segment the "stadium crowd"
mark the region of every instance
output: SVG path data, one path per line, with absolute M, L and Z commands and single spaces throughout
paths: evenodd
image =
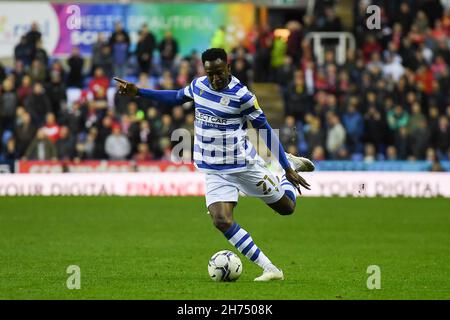
M 285 122 L 280 129 L 280 139 L 287 150 L 311 157 L 315 160 L 428 160 L 433 162 L 450 159 L 450 8 L 443 7 L 438 0 L 372 1 L 381 6 L 381 29 L 372 31 L 366 28 L 366 8 L 371 1 L 355 1 L 353 30 L 345 30 L 333 6 L 318 7 L 314 15 L 304 15 L 300 21 L 290 21 L 286 26 L 290 33 L 286 40 L 268 26 L 255 26 L 240 46 L 228 48 L 226 42 L 226 28 L 220 28 L 214 35 L 211 45 L 227 48 L 233 74 L 251 88 L 253 82 L 275 82 L 279 84 L 285 107 Z M 128 33 L 118 21 L 109 38 L 101 33 L 92 48 L 90 65 L 76 46 L 66 61 L 50 57 L 43 47 L 38 24 L 34 23 L 14 49 L 14 67 L 9 70 L 0 64 L 0 160 L 26 159 L 35 160 L 133 159 L 138 160 L 169 159 L 173 142 L 169 139 L 173 130 L 181 127 L 193 132 L 194 113 L 190 104 L 168 109 L 151 101 L 114 95 L 112 107 L 108 102 L 107 91 L 114 86 L 111 77 L 134 78 L 140 88 L 177 89 L 188 85 L 193 78 L 204 74 L 199 52 L 193 51 L 189 56 L 180 56 L 177 40 L 167 31 L 160 42 L 145 24 L 140 31 L 138 41 L 133 47 Z M 337 64 L 333 43 L 325 43 L 327 48 L 322 65 L 315 60 L 310 42 L 305 40 L 305 35 L 314 31 L 345 31 L 352 31 L 356 41 L 356 50 L 347 49 L 345 64 Z M 80 98 L 68 104 L 67 88 L 80 88 Z

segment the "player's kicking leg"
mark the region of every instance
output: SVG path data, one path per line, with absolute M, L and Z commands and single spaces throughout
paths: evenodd
M 288 215 L 292 214 L 295 210 L 296 204 L 296 189 L 294 185 L 286 179 L 285 175 L 283 175 L 280 182 L 280 186 L 284 191 L 284 195 L 277 201 L 273 203 L 267 203 L 270 207 L 280 214 L 283 215 Z M 315 167 L 313 163 L 309 159 L 301 157 L 297 157 L 287 153 L 287 157 L 295 171 L 300 172 L 309 172 L 314 171 Z M 282 271 L 273 265 L 272 264 L 271 268 L 265 269 L 262 275 L 254 280 L 256 281 L 284 280 L 284 276 Z
M 286 178 L 284 174 L 281 178 L 280 185 L 284 191 L 284 195 L 281 199 L 274 203 L 267 204 L 278 213 L 282 215 L 288 215 L 292 214 L 295 210 L 296 204 L 296 193 L 297 195 L 296 187 L 290 182 Z M 306 158 L 302 157 L 293 156 L 292 154 L 286 153 L 287 158 L 291 164 L 292 168 L 298 172 L 310 172 L 315 170 L 315 167 L 312 161 Z
M 255 281 L 284 280 L 283 272 L 273 265 L 273 264 L 254 242 L 249 233 L 233 220 L 233 210 L 236 203 L 234 202 L 216 202 L 208 206 L 209 212 L 213 220 L 215 227 L 220 230 L 231 244 L 251 261 L 261 267 L 264 271 L 263 275 L 255 279 Z

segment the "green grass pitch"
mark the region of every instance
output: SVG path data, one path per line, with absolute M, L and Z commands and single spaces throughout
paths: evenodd
M 108 197 L 21 197 L 0 199 L 0 299 L 288 299 L 450 299 L 450 200 L 444 199 L 318 198 L 299 198 L 296 213 L 291 216 L 279 216 L 257 199 L 241 198 L 235 212 L 236 221 L 250 233 L 257 244 L 285 273 L 285 282 L 253 283 L 253 278 L 260 275 L 261 270 L 240 254 L 243 264 L 243 274 L 236 283 L 216 283 L 210 280 L 207 271 L 207 262 L 212 254 L 222 249 L 233 249 L 218 230 L 213 227 L 202 197 L 132 198 Z M 66 267 L 77 264 L 81 270 L 81 290 L 68 290 Z M 368 265 L 378 265 L 381 269 L 381 289 L 369 290 L 366 285 Z

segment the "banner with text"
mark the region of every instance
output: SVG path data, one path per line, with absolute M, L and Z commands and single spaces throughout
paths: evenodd
M 195 166 L 191 163 L 182 163 L 178 164 L 170 161 L 115 161 L 93 160 L 89 160 L 78 162 L 52 161 L 26 161 L 18 160 L 15 164 L 15 173 L 82 173 L 95 172 L 99 173 L 108 172 L 110 173 L 119 172 L 184 172 L 195 171 Z
M 93 196 L 106 195 L 129 196 L 203 196 L 205 192 L 205 179 L 204 174 L 197 172 L 170 172 L 136 173 L 80 173 L 66 174 L 62 173 L 48 174 L 5 174 L 0 177 L 0 196 L 26 196 L 30 195 L 57 196 L 73 196 L 84 195 Z M 312 191 L 303 190 L 303 196 L 344 197 L 445 197 L 450 198 L 450 173 L 419 173 L 357 172 L 316 172 L 303 174 L 305 178 L 311 185 Z
M 44 46 L 50 55 L 69 55 L 73 46 L 78 46 L 83 54 L 91 55 L 91 47 L 96 41 L 99 33 L 111 34 L 114 29 L 114 23 L 119 20 L 130 35 L 131 40 L 134 45 L 138 39 L 138 31 L 144 22 L 160 41 L 166 31 L 171 31 L 179 43 L 180 53 L 184 55 L 188 54 L 194 49 L 200 52 L 209 47 L 214 33 L 220 26 L 225 26 L 227 30 L 227 41 L 231 46 L 241 41 L 246 41 L 246 35 L 251 29 L 254 23 L 254 14 L 255 8 L 254 4 L 232 3 L 180 3 L 174 4 L 152 3 L 78 3 L 24 2 L 0 2 L 0 58 L 13 56 L 15 45 L 19 43 L 20 37 L 28 31 L 32 22 L 36 21 L 40 27 Z

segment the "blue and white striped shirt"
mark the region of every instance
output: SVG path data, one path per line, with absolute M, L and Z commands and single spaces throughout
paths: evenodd
M 181 90 L 186 98 L 194 101 L 195 115 L 194 162 L 199 171 L 217 173 L 226 173 L 237 172 L 246 170 L 248 164 L 262 160 L 247 137 L 247 119 L 251 122 L 253 126 L 258 128 L 266 122 L 265 115 L 259 107 L 256 98 L 237 78 L 233 77 L 225 89 L 218 91 L 211 89 L 207 76 L 205 76 L 194 79 L 190 85 Z

